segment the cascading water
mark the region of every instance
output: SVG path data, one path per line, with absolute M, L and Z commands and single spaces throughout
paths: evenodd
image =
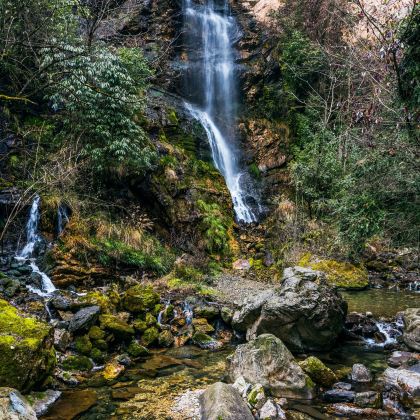
M 26 231 L 27 239 L 26 244 L 22 250 L 17 254 L 16 259 L 23 261 L 30 261 L 30 266 L 33 272 L 37 274 L 41 277 L 41 290 L 30 286 L 27 287 L 32 291 L 42 296 L 48 295 L 56 289 L 51 280 L 47 275 L 40 270 L 35 261 L 34 254 L 35 248 L 41 237 L 38 234 L 38 227 L 40 215 L 39 211 L 40 197 L 36 195 L 31 207 L 28 221 L 26 227 Z
M 69 218 L 67 208 L 65 205 L 61 205 L 58 207 L 57 214 L 57 232 L 60 236 L 69 220 Z
M 248 223 L 257 221 L 260 211 L 259 200 L 254 188 L 250 175 L 240 166 L 239 152 L 235 147 L 235 135 L 237 92 L 235 80 L 235 71 L 234 52 L 231 45 L 237 30 L 234 18 L 229 13 L 228 1 L 224 0 L 217 1 L 208 0 L 205 5 L 196 4 L 191 0 L 184 0 L 184 35 L 188 56 L 188 63 L 185 76 L 185 93 L 189 101 L 186 105 L 192 116 L 200 122 L 206 133 L 209 141 L 214 163 L 217 168 L 224 177 L 231 195 L 236 216 L 238 220 Z

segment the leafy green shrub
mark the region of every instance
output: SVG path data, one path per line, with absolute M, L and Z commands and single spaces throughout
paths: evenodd
M 69 136 L 74 139 L 81 139 L 84 155 L 92 161 L 94 170 L 103 171 L 111 168 L 138 173 L 151 166 L 154 156 L 145 133 L 136 121 L 136 116 L 141 112 L 144 101 L 142 93 L 146 87 L 150 72 L 139 50 L 135 49 L 121 49 L 118 55 L 110 51 L 106 46 L 100 44 L 90 49 L 72 45 L 62 44 L 59 48 L 45 49 L 42 67 L 48 69 L 48 78 L 51 86 L 49 98 L 62 126 L 61 134 L 63 138 Z
M 215 203 L 211 204 L 206 203 L 202 200 L 200 200 L 196 203 L 203 214 L 202 225 L 207 250 L 211 253 L 217 252 L 226 253 L 229 251 L 229 244 L 228 225 L 224 219 L 219 206 Z

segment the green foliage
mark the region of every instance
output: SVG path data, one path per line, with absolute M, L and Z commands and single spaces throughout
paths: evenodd
M 255 179 L 260 180 L 261 178 L 261 173 L 258 167 L 255 163 L 252 163 L 248 168 L 249 172 Z
M 135 268 L 138 268 L 151 271 L 157 274 L 164 274 L 170 271 L 174 260 L 173 255 L 168 252 L 165 248 L 156 241 L 154 249 L 149 251 L 145 250 L 137 249 L 117 240 L 101 240 L 103 239 L 94 241 L 98 248 L 97 254 L 100 262 L 105 265 L 110 266 L 117 264 L 120 264 Z
M 196 202 L 203 215 L 202 226 L 206 243 L 207 250 L 211 253 L 217 252 L 226 253 L 229 251 L 229 243 L 228 226 L 224 219 L 219 206 L 215 203 L 209 204 L 201 200 Z
M 285 90 L 289 92 L 296 98 L 301 101 L 306 97 L 308 92 L 315 87 L 319 79 L 325 65 L 325 59 L 321 50 L 300 31 L 295 30 L 288 34 L 287 41 L 280 45 L 281 53 L 280 65 L 283 72 L 285 86 Z
M 70 136 L 76 139 L 82 139 L 84 155 L 91 159 L 94 169 L 102 171 L 112 168 L 118 168 L 124 165 L 124 170 L 138 173 L 150 166 L 154 155 L 148 145 L 146 135 L 135 121 L 135 116 L 141 111 L 143 103 L 141 92 L 145 89 L 148 73 L 146 65 L 138 50 L 123 49 L 119 56 L 109 51 L 105 45 L 100 45 L 93 49 L 85 50 L 84 48 L 63 44 L 60 49 L 45 50 L 43 66 L 50 69 L 49 79 L 52 86 L 50 97 L 53 109 L 57 112 L 62 125 L 62 136 Z

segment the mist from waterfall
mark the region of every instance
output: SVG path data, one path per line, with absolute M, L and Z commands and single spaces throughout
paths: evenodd
M 215 166 L 223 176 L 232 198 L 236 219 L 248 223 L 257 221 L 260 210 L 259 200 L 249 173 L 240 165 L 240 151 L 236 146 L 236 130 L 237 86 L 235 72 L 235 56 L 232 43 L 239 30 L 234 19 L 229 12 L 229 6 L 226 0 L 216 2 L 212 0 L 208 0 L 205 5 L 195 3 L 191 0 L 184 0 L 183 8 L 184 18 L 184 37 L 188 55 L 188 61 L 185 77 L 185 93 L 188 100 L 187 107 L 194 118 L 200 122 L 207 134 Z

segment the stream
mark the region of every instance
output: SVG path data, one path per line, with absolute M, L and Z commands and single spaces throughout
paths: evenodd
M 107 383 L 102 377 L 100 370 L 74 388 L 64 390 L 62 397 L 42 419 L 47 420 L 68 420 L 76 418 L 85 420 L 102 419 L 145 419 L 149 420 L 166 418 L 177 420 L 186 418 L 175 411 L 178 403 L 177 398 L 186 392 L 201 389 L 224 378 L 226 357 L 234 352 L 235 346 L 231 344 L 219 350 L 203 350 L 194 346 L 187 346 L 162 350 L 154 350 L 148 358 L 132 365 L 116 380 Z M 340 374 L 345 375 L 354 363 L 362 363 L 369 367 L 374 375 L 382 373 L 387 366 L 387 359 L 392 351 L 379 346 L 371 346 L 366 343 L 339 342 L 331 351 L 316 354 L 325 364 Z M 376 317 L 385 316 L 390 317 L 409 306 L 420 307 L 420 295 L 409 291 L 399 292 L 392 292 L 382 289 L 374 289 L 358 292 L 343 292 L 351 311 L 365 312 L 369 309 Z M 308 405 L 298 401 L 289 401 L 289 408 L 302 412 L 310 413 L 317 418 L 332 418 L 323 414 L 323 402 L 315 400 Z

